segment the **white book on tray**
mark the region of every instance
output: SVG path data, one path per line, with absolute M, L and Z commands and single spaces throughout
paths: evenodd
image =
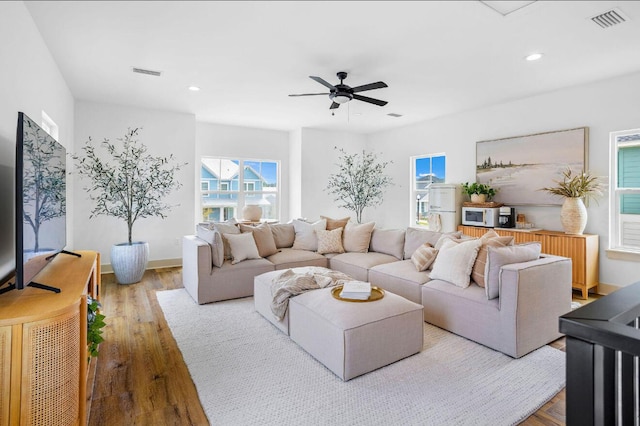
M 344 283 L 343 288 L 340 294 L 340 297 L 349 299 L 366 300 L 370 297 L 371 293 L 371 285 L 369 282 L 355 281 L 348 281 Z

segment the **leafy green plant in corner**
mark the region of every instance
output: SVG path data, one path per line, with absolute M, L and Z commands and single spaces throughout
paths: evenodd
M 489 185 L 475 182 L 470 184 L 466 182 L 462 184 L 462 192 L 470 196 L 474 194 L 486 194 L 487 200 L 491 200 L 495 196 L 497 191 Z
M 87 296 L 87 341 L 89 358 L 98 356 L 98 345 L 105 340 L 102 336 L 103 331 L 102 329 L 107 325 L 104 321 L 105 315 L 98 312 L 102 305 L 96 300 L 89 296 Z

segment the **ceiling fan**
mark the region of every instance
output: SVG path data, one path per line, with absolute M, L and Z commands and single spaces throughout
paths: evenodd
M 294 94 L 288 95 L 292 97 L 305 96 L 328 95 L 332 102 L 330 109 L 334 109 L 339 108 L 340 104 L 346 103 L 354 99 L 380 106 L 385 106 L 388 102 L 368 97 L 357 94 L 357 93 L 370 90 L 388 87 L 387 84 L 381 81 L 351 88 L 351 87 L 343 83 L 343 80 L 347 78 L 347 72 L 342 71 L 337 73 L 337 77 L 340 79 L 340 83 L 334 86 L 323 79 L 315 76 L 310 76 L 310 78 L 330 89 L 329 93 L 318 93 Z

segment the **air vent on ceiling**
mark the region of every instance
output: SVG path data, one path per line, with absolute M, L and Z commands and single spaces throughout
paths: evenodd
M 597 15 L 591 18 L 591 20 L 602 28 L 609 28 L 616 25 L 621 24 L 629 20 L 629 19 L 620 9 L 616 8 Z
M 161 72 L 160 71 L 156 71 L 140 68 L 133 67 L 132 70 L 134 73 L 138 73 L 148 75 L 157 76 L 161 76 Z
M 402 115 L 401 114 L 393 113 L 389 113 L 386 115 L 393 117 L 402 117 Z

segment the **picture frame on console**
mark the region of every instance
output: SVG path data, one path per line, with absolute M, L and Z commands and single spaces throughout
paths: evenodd
M 562 173 L 569 167 L 577 173 L 586 170 L 588 150 L 588 126 L 570 129 L 476 142 L 476 179 L 478 183 L 488 184 L 497 189 L 494 201 L 511 205 L 552 206 L 560 206 L 563 200 L 539 189 L 555 185 L 555 180 L 562 179 Z

